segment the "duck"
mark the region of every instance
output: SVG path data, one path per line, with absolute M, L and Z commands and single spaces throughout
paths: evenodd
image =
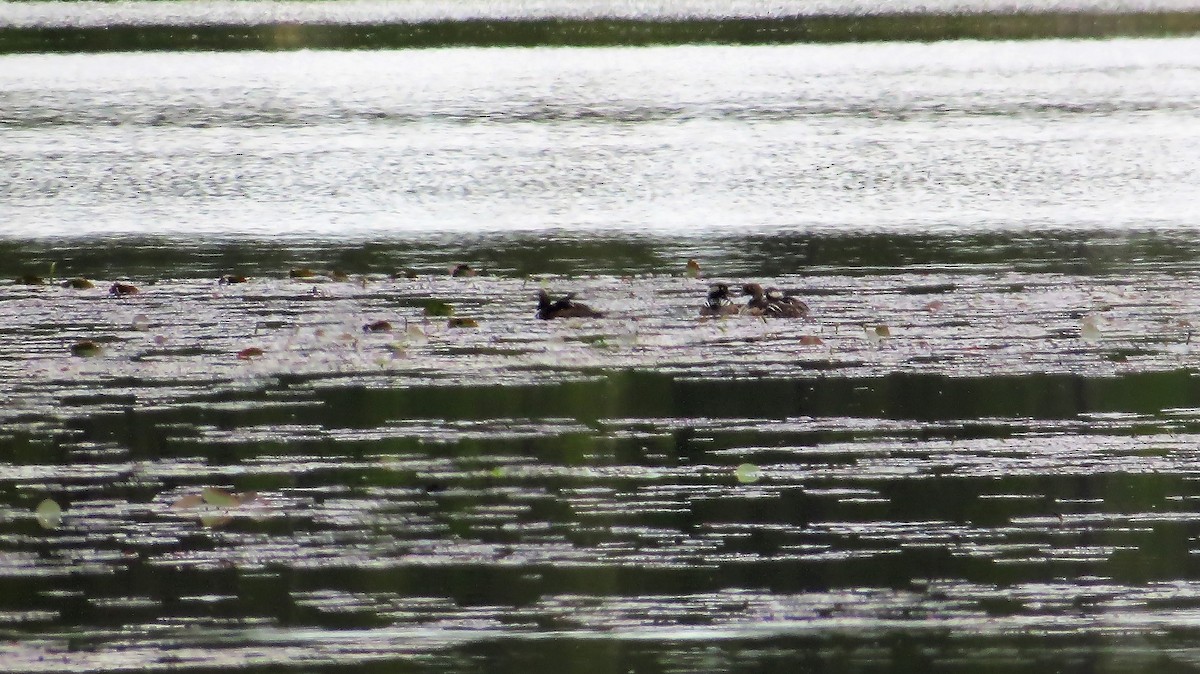
M 746 306 L 745 311 L 751 315 L 769 317 L 792 318 L 806 318 L 810 312 L 808 305 L 798 298 L 776 288 L 763 289 L 762 285 L 755 283 L 748 283 L 743 286 L 743 292 L 751 297 Z
M 540 319 L 549 320 L 557 318 L 596 318 L 603 317 L 604 313 L 595 310 L 584 304 L 572 301 L 576 293 L 570 293 L 552 302 L 546 290 L 542 289 L 537 294 L 538 304 L 535 316 Z
M 702 317 L 737 315 L 742 310 L 737 305 L 733 304 L 729 296 L 729 286 L 724 283 L 716 283 L 710 287 L 705 304 L 699 310 Z

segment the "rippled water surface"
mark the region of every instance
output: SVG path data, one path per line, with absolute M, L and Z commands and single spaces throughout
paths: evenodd
M 1197 255 L 1200 59 L 1195 39 L 1143 41 L 324 53 L 0 57 L 0 668 L 2 672 L 150 670 L 522 672 L 553 671 L 1189 671 L 1200 662 L 1200 539 Z M 700 318 L 708 284 L 753 282 L 798 292 L 813 309 L 809 319 Z M 532 299 L 539 288 L 576 293 L 604 318 L 537 321 Z M 465 261 L 481 273 L 453 278 L 447 270 Z M 93 279 L 92 289 L 60 286 L 75 276 Z M 114 296 L 118 280 L 141 292 Z

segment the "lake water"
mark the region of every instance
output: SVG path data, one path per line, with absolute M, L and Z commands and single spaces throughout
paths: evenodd
M 11 55 L 0 59 L 0 277 L 21 280 L 0 285 L 0 671 L 657 672 L 1190 671 L 1200 660 L 1199 351 L 1190 343 L 1200 312 L 1194 288 L 1200 268 L 1200 39 L 1128 40 L 322 52 Z M 799 292 L 814 310 L 807 320 L 699 319 L 698 310 L 711 281 L 773 285 Z M 536 321 L 534 292 L 570 292 L 609 315 L 597 320 Z M 430 300 L 447 303 L 469 325 L 452 327 Z M 462 261 L 482 270 L 474 278 L 448 275 Z M 90 290 L 57 285 L 73 276 L 95 279 Z M 139 294 L 112 296 L 116 280 L 139 286 Z M 250 276 L 246 283 L 217 283 L 227 272 Z

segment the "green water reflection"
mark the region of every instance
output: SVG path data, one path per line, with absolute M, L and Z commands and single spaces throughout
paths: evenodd
M 353 274 L 386 274 L 409 271 L 425 274 L 442 274 L 464 260 L 491 276 L 682 273 L 687 258 L 700 259 L 705 276 L 780 276 L 799 273 L 838 273 L 867 274 L 892 271 L 1006 271 L 1104 275 L 1123 274 L 1135 269 L 1187 270 L 1200 253 L 1200 244 L 1189 232 L 1151 231 L 1106 231 L 960 234 L 818 233 L 743 234 L 716 232 L 685 238 L 646 235 L 557 232 L 500 234 L 462 237 L 425 236 L 360 241 L 231 239 L 227 240 L 145 237 L 52 240 L 0 238 L 0 279 L 31 273 L 66 277 L 154 279 L 216 277 L 234 270 L 247 275 L 282 277 L 292 268 L 337 269 Z
M 923 13 L 675 20 L 591 19 L 474 20 L 374 25 L 324 25 L 302 24 L 239 26 L 148 26 L 114 25 L 101 28 L 55 27 L 0 29 L 0 53 L 177 50 L 262 50 L 418 48 L 457 46 L 595 46 L 705 43 L 730 44 L 773 44 L 803 42 L 924 41 L 959 39 L 993 39 L 1084 38 L 1187 35 L 1200 31 L 1200 14 L 1192 11 L 1107 13 L 1085 12 L 927 14 Z

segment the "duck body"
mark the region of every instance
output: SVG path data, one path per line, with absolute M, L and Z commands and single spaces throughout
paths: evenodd
M 538 304 L 535 316 L 540 319 L 547 320 L 558 318 L 596 318 L 603 317 L 604 313 L 594 310 L 585 304 L 572 301 L 575 293 L 569 293 L 562 297 L 552 301 L 545 290 L 539 290 L 537 297 Z
M 763 289 L 757 282 L 744 285 L 743 290 L 750 298 L 745 308 L 746 313 L 757 316 L 785 318 L 806 318 L 810 312 L 808 305 L 798 298 L 776 288 Z
M 741 312 L 741 308 L 734 304 L 730 298 L 728 285 L 724 283 L 718 283 L 711 286 L 704 305 L 700 308 L 700 316 L 705 317 L 736 315 Z

